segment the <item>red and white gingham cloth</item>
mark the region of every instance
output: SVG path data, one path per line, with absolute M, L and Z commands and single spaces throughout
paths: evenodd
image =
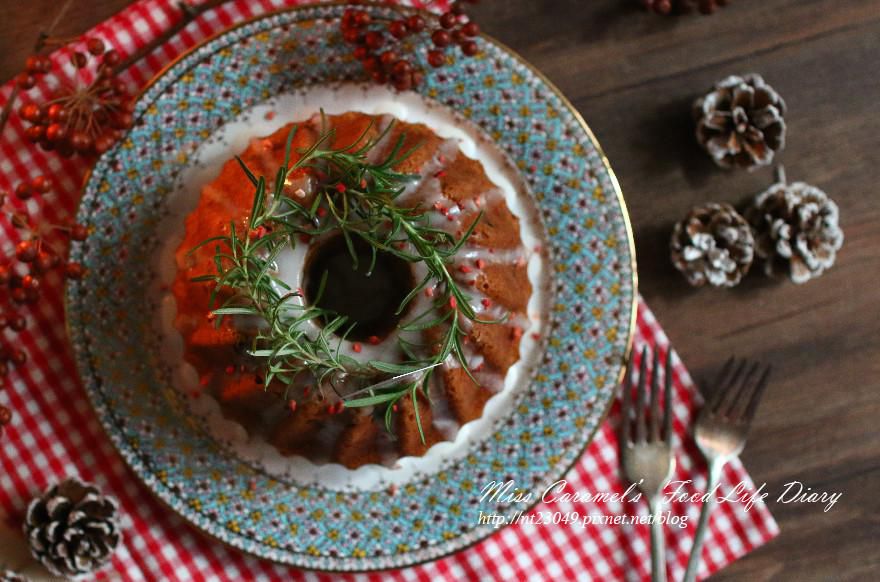
M 126 535 L 111 564 L 96 577 L 107 580 L 265 580 L 299 578 L 330 581 L 334 575 L 302 571 L 257 560 L 203 537 L 172 512 L 161 506 L 128 470 L 99 425 L 79 383 L 66 336 L 60 279 L 51 277 L 45 283 L 44 300 L 29 310 L 29 328 L 14 338 L 28 351 L 29 364 L 15 369 L 0 396 L 0 402 L 14 409 L 14 419 L 0 442 L 0 508 L 17 527 L 29 499 L 53 483 L 71 474 L 92 482 L 120 499 Z M 650 578 L 648 525 L 588 525 L 586 529 L 562 525 L 519 525 L 508 526 L 478 545 L 429 564 L 377 574 L 340 576 L 356 580 L 525 579 L 642 580 Z M 51 175 L 56 182 L 55 195 L 28 204 L 52 223 L 68 221 L 75 210 L 85 164 L 42 152 L 25 141 L 23 124 L 15 114 L 0 139 L 0 191 L 41 174 Z M 763 503 L 747 511 L 739 503 L 721 503 L 713 514 L 700 572 L 703 578 L 774 537 L 779 529 Z M 208 12 L 129 71 L 124 79 L 139 88 L 180 52 L 235 23 L 282 6 L 296 4 L 297 0 L 234 0 Z M 124 55 L 133 53 L 181 16 L 174 0 L 140 0 L 87 34 L 101 38 Z M 571 492 L 622 492 L 615 430 L 620 408 L 617 404 L 581 460 L 566 477 Z M 697 390 L 683 365 L 675 359 L 675 423 L 677 460 L 676 479 L 694 479 L 693 490 L 702 491 L 705 486 L 705 465 L 691 442 L 684 435 L 692 422 Z M 670 579 L 682 578 L 700 506 L 691 504 L 672 504 L 672 513 L 689 516 L 688 528 L 665 527 Z M 576 511 L 581 515 L 647 515 L 646 503 L 633 504 L 557 503 L 538 505 L 533 511 Z M 668 341 L 649 309 L 640 301 L 635 348 L 648 343 L 666 352 Z M 739 462 L 732 462 L 724 473 L 722 494 L 741 481 L 754 490 L 750 478 Z M 6 221 L 0 222 L 3 249 L 8 253 L 17 234 Z M 46 88 L 40 85 L 24 97 L 44 100 Z M 0 91 L 5 102 L 12 88 L 8 82 Z M 430 2 L 410 1 L 418 6 Z

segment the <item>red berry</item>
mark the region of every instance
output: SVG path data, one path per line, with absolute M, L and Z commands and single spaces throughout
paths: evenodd
M 112 83 L 112 90 L 116 95 L 123 96 L 128 94 L 128 91 L 126 83 L 120 79 L 115 79 Z
M 25 64 L 25 68 L 28 73 L 34 74 L 38 74 L 42 73 L 42 58 L 38 55 L 31 55 L 26 58 Z
M 430 50 L 427 55 L 427 59 L 429 64 L 433 67 L 442 67 L 445 63 L 445 58 L 443 52 L 438 50 Z
M 425 27 L 425 21 L 421 16 L 417 15 L 411 15 L 406 20 L 406 25 L 409 31 L 416 33 L 421 32 Z
M 356 26 L 361 27 L 365 26 L 371 22 L 371 18 L 369 14 L 363 10 L 355 11 L 353 20 Z
M 435 46 L 442 48 L 447 46 L 451 43 L 451 38 L 449 33 L 443 30 L 436 30 L 432 35 L 432 40 Z
M 130 128 L 133 124 L 133 116 L 129 113 L 120 112 L 110 117 L 110 123 L 113 128 L 118 129 L 126 129 Z
M 409 74 L 412 70 L 412 65 L 407 61 L 402 59 L 395 62 L 392 68 L 392 74 L 400 76 L 404 76 Z
M 104 133 L 95 139 L 94 148 L 97 154 L 102 154 L 109 150 L 112 146 L 115 141 L 114 136 L 109 133 Z
M 45 137 L 48 141 L 53 142 L 57 142 L 63 140 L 67 137 L 67 131 L 64 125 L 60 123 L 52 123 L 46 128 L 45 133 Z
M 34 277 L 30 275 L 26 275 L 22 281 L 22 287 L 25 289 L 38 289 L 40 285 L 39 280 Z
M 471 37 L 475 36 L 479 34 L 480 29 L 478 24 L 474 22 L 469 22 L 462 26 L 461 30 L 466 36 Z
M 88 152 L 93 147 L 93 139 L 83 131 L 75 131 L 70 138 L 70 144 L 76 152 L 84 153 Z
M 112 49 L 105 53 L 103 57 L 102 64 L 105 64 L 111 67 L 114 67 L 120 64 L 122 59 L 120 54 L 116 50 Z
M 31 185 L 33 189 L 39 192 L 44 194 L 50 192 L 52 188 L 52 184 L 51 180 L 41 175 L 33 179 Z
M 16 258 L 23 262 L 31 262 L 36 259 L 38 251 L 37 246 L 31 241 L 20 241 L 16 247 Z
M 353 56 L 358 60 L 362 60 L 368 56 L 369 50 L 364 46 L 360 45 L 354 48 Z
M 65 121 L 68 117 L 68 112 L 65 107 L 58 103 L 54 103 L 48 106 L 46 111 L 48 119 L 52 121 Z
M 384 52 L 380 56 L 380 60 L 381 64 L 385 67 L 391 67 L 398 60 L 397 55 L 394 51 L 389 50 Z
M 45 135 L 45 126 L 39 125 L 32 125 L 26 129 L 26 135 L 29 140 L 34 143 L 39 142 Z
M 465 9 L 464 2 L 457 1 L 453 2 L 450 8 L 450 12 L 456 15 L 461 15 L 465 13 Z
M 19 113 L 22 118 L 30 122 L 38 122 L 40 119 L 40 108 L 36 105 L 32 103 L 28 103 L 19 108 Z
M 8 425 L 11 421 L 12 415 L 10 409 L 4 406 L 0 406 L 0 426 Z
M 366 34 L 364 38 L 364 42 L 369 49 L 376 50 L 381 48 L 384 43 L 384 38 L 382 34 L 375 31 L 371 31 Z
M 71 56 L 71 62 L 74 67 L 78 69 L 86 68 L 88 61 L 88 57 L 84 53 L 76 51 Z
M 390 34 L 397 39 L 401 39 L 407 36 L 408 32 L 407 25 L 404 21 L 400 20 L 395 20 L 389 24 L 388 29 Z
M 29 184 L 23 182 L 17 185 L 15 191 L 15 196 L 22 200 L 26 200 L 31 198 L 34 194 L 33 189 Z
M 19 365 L 23 365 L 27 360 L 27 355 L 22 349 L 18 349 L 13 352 L 12 356 L 12 360 L 14 364 Z
M 80 279 L 84 275 L 85 271 L 84 267 L 80 263 L 74 262 L 69 262 L 65 267 L 65 274 L 68 278 L 75 279 Z
M 295 412 L 297 408 L 297 402 L 294 400 L 290 400 L 288 404 L 288 407 L 291 413 Z
M 457 16 L 450 12 L 446 12 L 440 16 L 439 22 L 441 26 L 445 29 L 451 29 L 456 25 L 457 21 Z
M 27 72 L 23 72 L 18 75 L 17 80 L 18 86 L 22 89 L 27 90 L 32 88 L 36 84 L 36 80 L 33 75 L 28 74 Z
M 93 55 L 98 56 L 104 53 L 105 49 L 105 44 L 101 39 L 97 38 L 89 38 L 86 45 L 88 51 Z
M 464 55 L 469 56 L 475 56 L 479 51 L 477 43 L 474 41 L 467 41 L 461 45 L 461 49 Z

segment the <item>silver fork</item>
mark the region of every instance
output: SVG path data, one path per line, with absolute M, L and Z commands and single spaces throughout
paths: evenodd
M 690 582 L 695 580 L 700 561 L 709 516 L 716 503 L 714 491 L 718 484 L 724 465 L 740 454 L 745 445 L 748 431 L 758 405 L 766 387 L 771 368 L 758 362 L 750 363 L 745 359 L 738 361 L 730 357 L 716 380 L 717 387 L 711 402 L 705 405 L 701 411 L 694 427 L 694 437 L 698 447 L 708 462 L 707 500 L 702 507 L 684 580 Z
M 661 416 L 659 400 L 659 355 L 655 349 L 652 368 L 650 398 L 650 429 L 645 415 L 647 346 L 642 350 L 635 409 L 635 436 L 631 432 L 630 422 L 632 375 L 632 364 L 628 367 L 626 379 L 623 387 L 621 433 L 620 440 L 624 474 L 627 479 L 638 486 L 647 499 L 653 518 L 651 524 L 651 562 L 653 582 L 666 582 L 666 564 L 662 524 L 658 521 L 662 511 L 662 490 L 672 473 L 675 463 L 671 445 L 672 422 L 671 351 L 667 351 L 664 385 L 664 413 L 661 435 Z

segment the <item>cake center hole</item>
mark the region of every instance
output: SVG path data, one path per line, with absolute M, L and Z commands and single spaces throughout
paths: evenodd
M 358 237 L 351 237 L 358 260 L 356 268 L 344 236 L 338 235 L 309 250 L 305 270 L 305 288 L 306 300 L 311 304 L 348 318 L 347 324 L 340 329 L 340 335 L 352 322 L 354 326 L 347 339 L 365 341 L 374 336 L 384 339 L 396 326 L 405 313 L 394 315 L 402 301 L 414 287 L 413 274 L 409 263 L 387 252 L 378 251 L 371 273 L 372 248 Z M 319 297 L 321 281 L 326 272 L 326 283 Z

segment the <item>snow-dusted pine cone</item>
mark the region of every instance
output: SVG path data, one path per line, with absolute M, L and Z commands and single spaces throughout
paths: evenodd
M 77 576 L 93 572 L 108 561 L 120 540 L 116 501 L 110 497 L 102 496 L 96 487 L 71 478 L 49 488 L 42 496 L 31 501 L 27 511 L 24 527 L 32 553 L 53 574 L 61 576 Z
M 27 578 L 15 572 L 8 570 L 2 570 L 0 573 L 0 582 L 29 582 Z
M 693 107 L 693 114 L 696 121 L 696 138 L 719 166 L 726 168 L 739 167 L 752 169 L 772 164 L 775 152 L 784 148 L 786 127 L 784 117 L 786 106 L 783 98 L 756 73 L 743 76 L 730 76 L 717 83 L 708 94 L 696 100 Z
M 754 230 L 756 253 L 764 262 L 765 272 L 769 275 L 787 274 L 794 283 L 803 283 L 819 275 L 834 264 L 837 251 L 841 248 L 844 238 L 838 223 L 838 206 L 822 190 L 802 182 L 787 184 L 783 178 L 767 190 L 756 196 L 745 215 Z
M 708 284 L 718 287 L 734 287 L 748 271 L 753 259 L 754 241 L 750 228 L 742 216 L 731 205 L 711 203 L 704 206 L 693 208 L 684 220 L 675 225 L 670 243 L 670 251 L 673 264 L 687 279 L 692 286 L 701 286 Z

